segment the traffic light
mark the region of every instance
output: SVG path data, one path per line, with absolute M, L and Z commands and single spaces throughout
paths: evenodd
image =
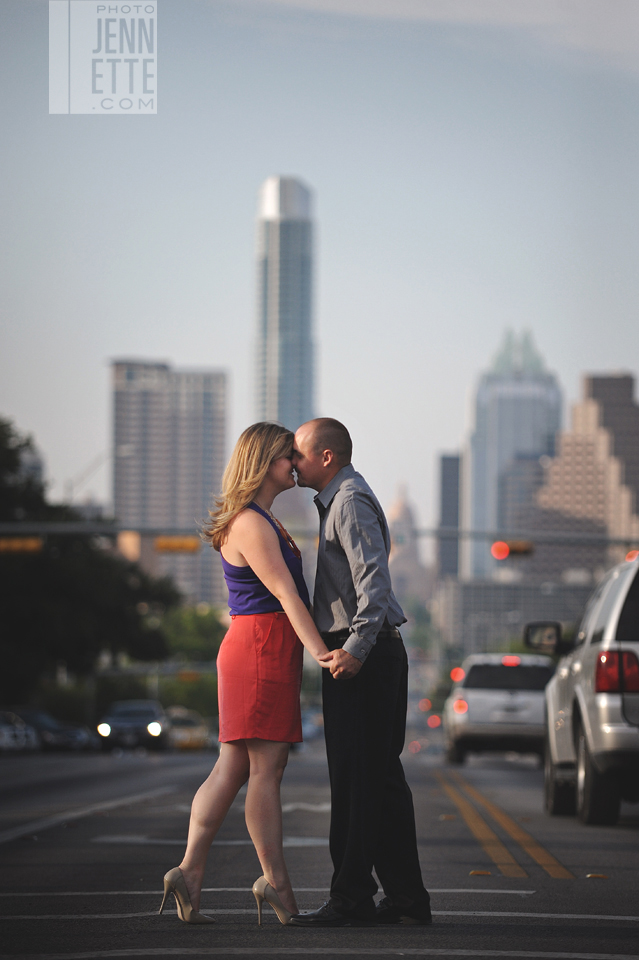
M 512 540 L 508 541 L 497 541 L 492 544 L 491 549 L 492 556 L 497 560 L 504 560 L 511 556 L 531 556 L 534 552 L 534 542 L 527 540 Z
M 41 552 L 44 546 L 44 540 L 39 537 L 0 537 L 0 553 L 32 553 Z
M 175 536 L 166 535 L 154 538 L 154 551 L 161 553 L 197 553 L 200 549 L 203 543 L 198 536 Z

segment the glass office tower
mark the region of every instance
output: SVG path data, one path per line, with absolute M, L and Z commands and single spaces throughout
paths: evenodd
M 562 395 L 556 377 L 545 369 L 543 360 L 534 347 L 530 335 L 524 333 L 520 339 L 509 333 L 490 370 L 481 377 L 475 404 L 475 429 L 470 442 L 469 471 L 465 471 L 467 526 L 474 531 L 498 531 L 507 511 L 503 496 L 506 492 L 522 506 L 523 489 L 515 496 L 514 484 L 524 485 L 529 497 L 534 497 L 535 488 L 527 472 L 520 469 L 523 464 L 554 453 L 555 437 L 561 425 Z M 464 576 L 473 579 L 490 578 L 496 564 L 490 554 L 490 541 L 473 539 L 465 548 Z
M 299 180 L 291 177 L 272 176 L 264 182 L 260 191 L 257 228 L 258 300 L 256 351 L 256 420 L 276 420 L 294 431 L 301 423 L 314 417 L 314 353 L 312 335 L 313 226 L 311 216 L 312 199 L 310 190 Z

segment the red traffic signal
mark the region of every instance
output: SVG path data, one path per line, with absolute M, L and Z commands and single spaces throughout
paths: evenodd
M 497 560 L 504 560 L 509 556 L 510 552 L 508 544 L 503 541 L 495 541 L 491 547 L 491 555 Z
M 497 560 L 504 560 L 511 556 L 526 556 L 534 553 L 534 542 L 526 540 L 512 540 L 508 541 L 497 541 L 492 544 L 491 549 L 492 556 Z

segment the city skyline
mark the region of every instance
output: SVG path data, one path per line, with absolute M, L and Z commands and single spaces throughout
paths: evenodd
M 34 434 L 46 460 L 53 499 L 109 449 L 109 357 L 149 356 L 178 366 L 228 368 L 231 439 L 254 419 L 255 195 L 267 176 L 285 172 L 312 185 L 317 197 L 316 412 L 345 421 L 354 437 L 356 464 L 388 506 L 400 481 L 406 482 L 419 526 L 436 526 L 437 454 L 458 447 L 468 428 L 468 398 L 504 329 L 530 329 L 571 403 L 579 398 L 581 373 L 606 373 L 637 364 L 639 332 L 636 322 L 638 234 L 639 77 L 631 50 L 634 33 L 623 4 L 516 4 L 506 18 L 503 3 L 370 2 L 306 3 L 162 1 L 161 30 L 172 42 L 162 55 L 162 106 L 156 117 L 104 117 L 47 115 L 47 2 L 6 0 L 0 12 L 0 78 L 13 92 L 0 106 L 6 141 L 0 185 L 5 227 L 2 240 L 0 407 L 23 430 Z M 79 492 L 107 500 L 111 467 L 105 462 Z

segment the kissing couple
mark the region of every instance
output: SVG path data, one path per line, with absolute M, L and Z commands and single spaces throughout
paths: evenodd
M 413 804 L 400 759 L 404 744 L 407 702 L 407 656 L 398 627 L 407 621 L 392 591 L 388 565 L 390 535 L 385 515 L 373 491 L 351 464 L 352 444 L 348 429 L 336 419 L 320 418 L 305 422 L 294 434 L 275 422 L 250 425 L 240 436 L 224 474 L 221 494 L 206 526 L 205 538 L 221 555 L 232 620 L 217 656 L 220 754 L 214 768 L 193 799 L 186 852 L 180 865 L 166 873 L 161 913 L 170 893 L 174 893 L 180 919 L 189 923 L 215 923 L 199 911 L 201 887 L 209 848 L 240 788 L 247 783 L 244 817 L 264 874 L 253 885 L 260 923 L 264 900 L 274 909 L 281 923 L 304 927 L 368 926 L 378 924 L 431 924 L 430 898 L 423 884 L 418 856 Z M 330 852 L 334 868 L 328 901 L 312 912 L 299 913 L 283 854 L 280 786 L 291 744 L 302 740 L 300 698 L 303 648 L 322 666 L 324 725 L 331 790 Z M 296 485 L 314 489 L 320 525 L 317 567 L 312 614 L 298 546 L 270 510 L 278 494 Z M 375 904 L 378 888 L 374 869 L 385 896 Z

